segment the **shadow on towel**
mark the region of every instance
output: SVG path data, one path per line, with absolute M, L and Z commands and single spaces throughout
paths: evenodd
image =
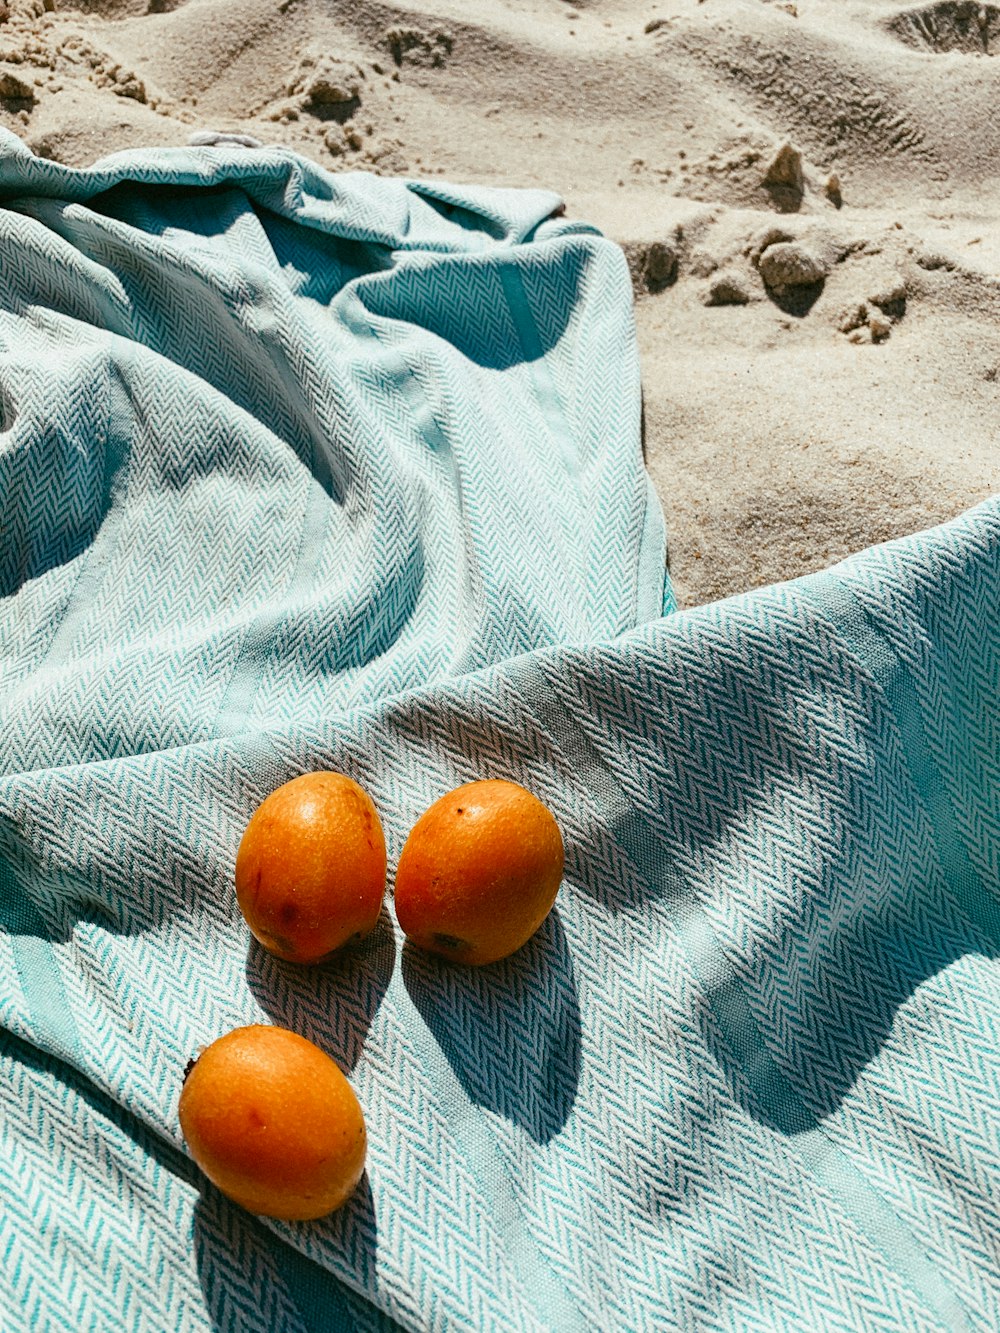
M 363 1049 L 368 1030 L 385 994 L 395 965 L 396 943 L 388 910 L 384 905 L 378 922 L 370 937 L 318 967 L 302 967 L 280 961 L 253 940 L 249 949 L 245 972 L 251 992 L 274 1023 L 303 1035 L 329 1054 L 346 1073 L 354 1069 Z
M 556 907 L 533 939 L 512 957 L 482 968 L 463 968 L 421 952 L 407 942 L 402 951 L 402 975 L 406 989 L 466 1092 L 475 1103 L 523 1127 L 537 1143 L 547 1143 L 565 1124 L 575 1099 L 580 1067 L 581 1023 L 572 960 Z
M 323 1327 L 309 1318 L 313 1303 L 323 1308 L 325 1327 L 353 1326 L 337 1279 L 272 1231 L 270 1224 L 243 1211 L 206 1182 L 194 1211 L 193 1246 L 199 1282 L 202 1288 L 206 1313 L 219 1333 L 265 1324 L 275 1329 L 300 1326 L 285 1303 L 288 1299 L 307 1327 Z M 347 1204 L 330 1217 L 316 1222 L 275 1224 L 280 1228 L 301 1229 L 304 1235 L 321 1228 L 333 1232 L 331 1241 L 362 1284 L 374 1286 L 376 1231 L 371 1191 L 366 1174 Z
M 909 732 L 902 742 L 883 698 L 859 676 L 852 684 L 859 698 L 849 705 L 826 691 L 850 667 L 829 637 L 803 651 L 795 641 L 760 654 L 761 633 L 778 634 L 783 607 L 775 600 L 766 629 L 739 614 L 737 601 L 724 635 L 713 608 L 673 621 L 650 649 L 638 647 L 626 672 L 612 663 L 612 649 L 587 648 L 573 672 L 546 667 L 543 684 L 523 687 L 535 716 L 588 790 L 566 852 L 567 876 L 602 912 L 648 915 L 652 906 L 673 937 L 672 953 L 694 980 L 695 1020 L 735 1100 L 757 1121 L 790 1137 L 814 1129 L 839 1109 L 894 1034 L 901 1013 L 920 989 L 969 958 L 1000 956 L 994 891 L 982 877 L 956 875 L 934 856 L 935 841 L 948 842 L 946 788 L 939 804 L 908 803 L 920 751 Z M 636 1010 L 644 1005 L 641 978 L 637 978 Z M 959 807 L 955 824 L 970 815 Z

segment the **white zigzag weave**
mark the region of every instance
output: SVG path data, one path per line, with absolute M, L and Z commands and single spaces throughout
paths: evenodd
M 662 522 L 640 460 L 637 365 L 626 266 L 615 246 L 554 216 L 555 196 L 330 175 L 282 149 L 205 147 L 118 154 L 81 173 L 43 161 L 0 131 L 0 1326 L 7 1330 L 646 1330 L 994 1330 L 1000 1326 L 1000 972 L 1000 501 L 932 532 L 867 552 L 825 574 L 667 617 Z M 416 817 L 450 785 L 500 775 L 529 785 L 556 813 L 567 845 L 566 877 L 555 912 L 525 950 L 486 970 L 449 969 L 405 946 L 389 905 L 366 946 L 317 970 L 297 972 L 252 945 L 235 903 L 232 864 L 249 812 L 280 781 L 317 766 L 347 771 L 373 794 L 394 862 Z M 289 1025 L 330 1051 L 353 1080 L 369 1124 L 369 1170 L 347 1208 L 316 1224 L 251 1219 L 210 1187 L 187 1157 L 176 1116 L 182 1069 L 199 1046 L 249 1021 Z

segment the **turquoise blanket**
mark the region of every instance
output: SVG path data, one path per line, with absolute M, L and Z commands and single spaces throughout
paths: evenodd
M 0 131 L 0 1290 L 4 1330 L 559 1330 L 982 1329 L 1000 1328 L 1000 502 L 988 503 L 944 528 L 864 553 L 826 573 L 684 613 L 675 612 L 664 570 L 663 522 L 641 462 L 638 375 L 627 268 L 613 244 L 559 216 L 556 196 L 330 175 L 286 150 L 221 147 L 118 154 L 80 172 L 43 161 Z M 286 777 L 320 766 L 349 772 L 373 794 L 394 862 L 417 815 L 445 789 L 476 776 L 509 776 L 537 791 L 560 819 L 568 858 L 558 906 L 536 939 L 511 960 L 480 971 L 453 968 L 405 947 L 389 907 L 366 946 L 317 970 L 283 966 L 252 943 L 235 904 L 232 864 L 249 812 Z M 188 1058 L 231 1026 L 273 1021 L 312 1037 L 348 1071 L 370 1126 L 369 1169 L 349 1206 L 318 1224 L 252 1219 L 209 1186 L 185 1153 L 176 1102 Z

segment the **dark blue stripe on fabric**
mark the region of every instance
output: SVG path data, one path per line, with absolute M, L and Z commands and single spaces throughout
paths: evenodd
M 674 865 L 669 851 L 646 820 L 630 806 L 618 781 L 577 721 L 567 712 L 535 663 L 526 659 L 524 697 L 533 716 L 570 762 L 581 785 L 597 803 L 606 826 L 647 884 L 661 886 L 661 901 L 670 906 L 673 926 L 731 1053 L 738 1062 L 761 1108 L 814 1179 L 841 1206 L 860 1234 L 865 1235 L 909 1288 L 920 1296 L 948 1333 L 972 1329 L 963 1305 L 943 1280 L 930 1255 L 814 1113 L 792 1081 L 773 1058 L 749 1004 L 745 991 L 696 895 Z

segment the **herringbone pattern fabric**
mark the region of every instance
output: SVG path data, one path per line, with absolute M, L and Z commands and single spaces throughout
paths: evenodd
M 298 1330 L 995 1330 L 999 1325 L 1000 897 L 1000 502 L 943 528 L 854 558 L 830 573 L 665 618 L 662 528 L 638 454 L 637 377 L 627 272 L 614 246 L 550 216 L 554 197 L 331 176 L 281 150 L 206 149 L 120 155 L 83 173 L 37 161 L 6 137 L 0 146 L 0 1180 L 0 1325 L 5 1329 Z M 350 773 L 374 796 L 394 861 L 416 816 L 447 787 L 477 776 L 509 776 L 538 791 L 564 829 L 568 868 L 556 911 L 533 942 L 502 965 L 463 972 L 412 952 L 387 913 L 365 948 L 318 970 L 295 971 L 251 945 L 231 888 L 236 846 L 254 804 L 295 772 L 328 765 Z M 296 1226 L 251 1219 L 209 1187 L 186 1157 L 175 1114 L 182 1070 L 196 1049 L 236 1024 L 263 1021 L 292 1026 L 331 1052 L 352 1077 L 370 1125 L 369 1170 L 355 1199 L 330 1220 Z

